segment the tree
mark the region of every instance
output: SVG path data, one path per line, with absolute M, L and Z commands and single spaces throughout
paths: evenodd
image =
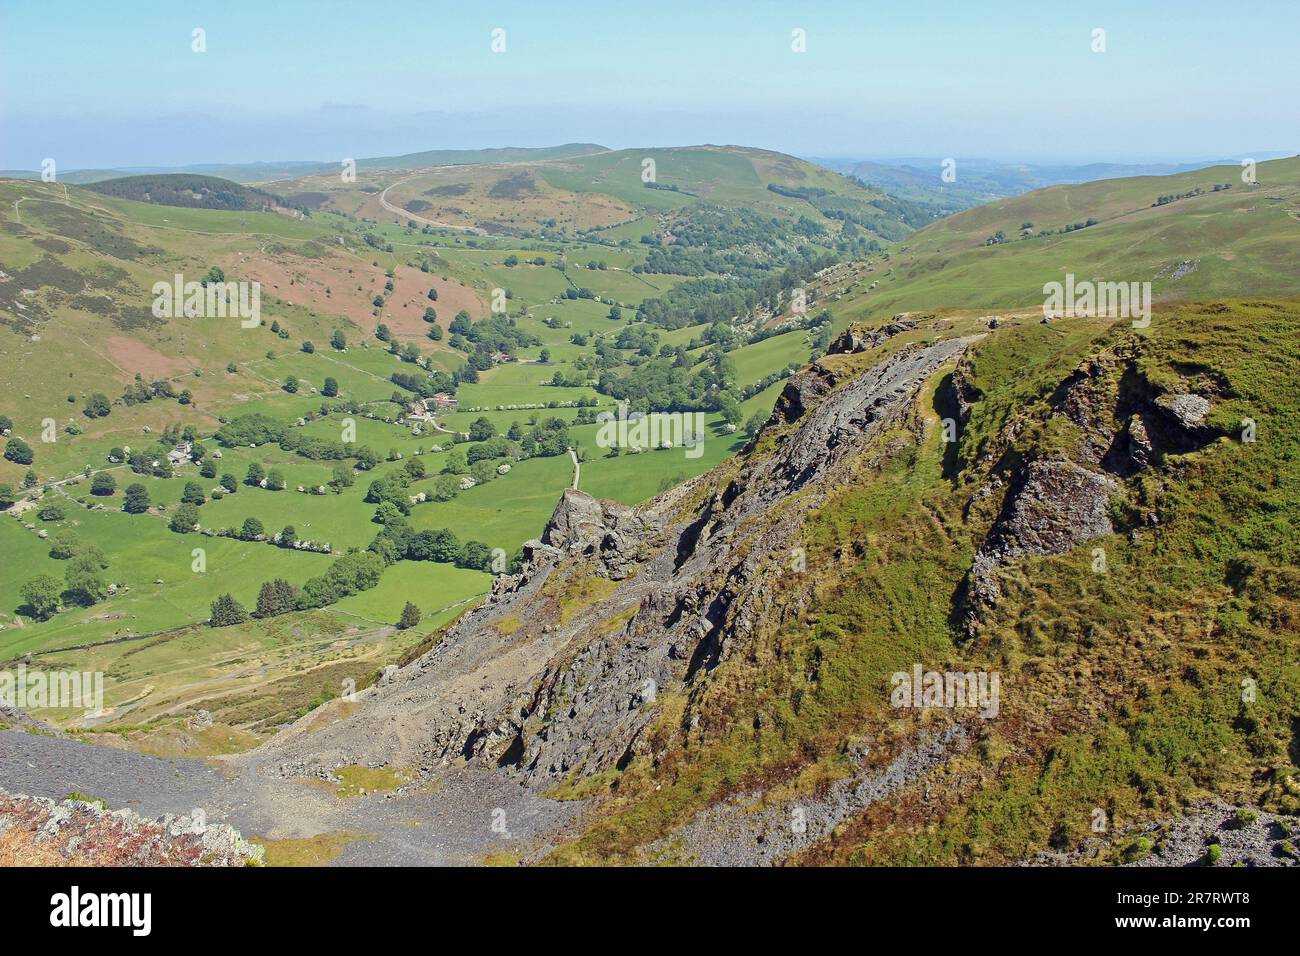
M 16 464 L 29 465 L 33 463 L 34 455 L 30 446 L 20 438 L 12 437 L 6 443 L 4 454 L 4 458 Z
M 224 282 L 225 278 L 224 271 L 219 267 L 213 265 L 209 270 L 202 283 L 204 285 Z
M 194 530 L 200 519 L 197 507 L 192 504 L 183 503 L 174 512 L 169 523 L 170 530 L 179 533 L 189 533 Z
M 419 624 L 421 619 L 421 613 L 418 607 L 411 602 L 407 601 L 403 609 L 397 627 L 401 630 L 406 630 Z
M 245 541 L 252 541 L 259 540 L 264 534 L 264 525 L 258 518 L 250 516 L 245 519 L 242 526 L 239 537 Z
M 233 493 L 237 491 L 238 486 L 238 482 L 234 474 L 224 473 L 221 477 L 219 482 L 222 488 L 229 493 Z
M 207 499 L 203 487 L 196 481 L 187 481 L 184 486 L 181 498 L 182 502 L 197 506 L 205 503 Z
M 293 394 L 298 391 L 299 385 L 297 378 L 291 374 L 285 380 L 282 386 L 283 390 L 288 393 Z
M 431 307 L 426 307 L 422 315 L 423 321 L 431 324 L 436 322 L 436 310 Z
M 459 490 L 459 484 L 458 479 L 449 474 L 445 474 L 438 477 L 434 483 L 433 497 L 438 501 L 449 501 L 456 497 Z
M 199 472 L 200 476 L 206 479 L 212 479 L 216 477 L 217 473 L 217 469 L 215 461 L 211 460 L 207 460 L 202 463 Z
M 21 597 L 34 618 L 41 621 L 46 620 L 58 610 L 62 588 L 60 581 L 48 574 L 40 574 L 26 582 L 20 590 Z
M 225 593 L 213 602 L 211 606 L 209 625 L 213 627 L 221 627 L 235 625 L 246 622 L 249 618 L 248 613 L 242 605 L 234 599 L 231 594 Z
M 333 466 L 331 484 L 338 488 L 351 487 L 355 481 L 355 473 L 353 467 L 345 463 L 338 463 Z
M 744 432 L 748 437 L 753 438 L 759 432 L 769 416 L 765 415 L 761 412 L 757 412 L 747 421 L 744 427 Z
M 265 472 L 259 462 L 253 462 L 248 465 L 245 483 L 251 486 L 259 486 L 266 477 Z
M 430 553 L 430 560 L 447 563 L 455 561 L 461 550 L 460 542 L 454 533 L 445 529 L 434 532 L 434 539 Z
M 304 353 L 311 354 L 315 352 L 315 345 L 309 340 L 302 341 L 301 349 Z
M 98 496 L 110 496 L 114 494 L 116 490 L 116 479 L 110 474 L 101 472 L 95 475 L 91 483 L 91 494 Z
M 321 394 L 325 397 L 334 397 L 338 395 L 338 384 L 335 378 L 326 376 L 322 386 Z
M 339 351 L 344 351 L 346 348 L 346 337 L 342 331 L 337 330 L 332 334 L 331 341 L 331 347 Z
M 491 549 L 487 544 L 476 541 L 470 541 L 465 543 L 455 562 L 459 567 L 476 570 L 486 570 L 491 558 Z
M 280 470 L 272 468 L 266 475 L 266 489 L 276 491 L 283 490 L 286 486 L 285 478 Z
M 130 485 L 124 490 L 123 509 L 126 513 L 137 514 L 146 512 L 151 504 L 149 492 L 143 484 L 135 483 Z
M 467 466 L 464 452 L 459 448 L 453 448 L 448 454 L 444 466 L 443 473 L 451 475 L 461 475 L 465 473 Z
M 107 417 L 110 413 L 110 402 L 106 395 L 96 392 L 88 396 L 84 410 L 84 414 L 90 418 Z
M 413 457 L 405 460 L 404 469 L 412 480 L 419 480 L 424 478 L 426 474 L 426 467 L 423 461 L 417 457 Z
M 78 552 L 79 540 L 71 530 L 63 530 L 52 537 L 49 552 L 49 556 L 57 560 L 64 560 L 72 558 Z
M 264 583 L 261 587 L 253 616 L 259 618 L 272 617 L 296 610 L 299 598 L 298 590 L 281 577 Z
M 471 441 L 484 441 L 495 436 L 496 430 L 492 422 L 482 415 L 471 424 L 469 431 L 469 436 Z
M 430 301 L 438 301 L 438 292 L 436 288 L 429 288 L 427 296 Z
M 286 525 L 279 534 L 278 538 L 278 542 L 281 547 L 292 547 L 297 540 L 296 528 L 292 525 Z
M 6 483 L 0 483 L 0 511 L 6 510 L 14 504 L 17 499 L 14 491 L 11 485 Z
M 107 591 L 107 583 L 104 579 L 98 562 L 93 555 L 85 555 L 73 559 L 64 575 L 68 591 L 76 602 L 84 606 L 90 606 L 103 599 Z

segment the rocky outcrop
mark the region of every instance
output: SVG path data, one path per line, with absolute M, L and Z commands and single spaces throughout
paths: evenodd
M 127 809 L 111 811 L 98 802 L 69 799 L 58 802 L 44 798 L 16 795 L 0 788 L 0 865 L 177 866 L 213 866 L 217 867 L 261 865 L 265 850 L 243 839 L 237 831 L 225 824 L 210 824 L 185 816 L 168 815 L 150 821 Z
M 963 623 L 967 638 L 977 634 L 984 611 L 996 605 L 1002 595 L 997 573 L 1002 566 L 1025 557 L 1063 554 L 1083 543 L 1114 532 L 1109 509 L 1111 498 L 1122 489 L 1122 480 L 1159 464 L 1165 455 L 1183 453 L 1202 447 L 1218 434 L 1203 423 L 1213 404 L 1206 398 L 1193 392 L 1161 393 L 1139 373 L 1140 342 L 1128 339 L 1086 360 L 1062 382 L 1048 402 L 1051 415 L 1064 417 L 1074 426 L 1077 439 L 1065 454 L 1022 462 L 1015 454 L 1001 511 L 975 557 L 965 585 Z M 967 369 L 960 364 L 953 377 L 953 391 L 965 419 L 979 394 L 969 387 Z M 1014 422 L 1003 437 L 1003 448 L 1021 425 Z M 990 481 L 977 494 L 989 494 L 996 485 Z
M 917 321 L 908 318 L 904 315 L 898 315 L 890 322 L 875 330 L 865 330 L 858 327 L 850 327 L 832 342 L 828 350 L 828 354 L 855 354 L 879 347 L 891 338 L 903 332 L 915 330 L 918 326 Z
M 599 558 L 604 575 L 618 581 L 625 576 L 630 566 L 643 556 L 642 544 L 646 535 L 646 526 L 632 508 L 610 501 L 599 501 L 588 494 L 574 489 L 566 489 L 541 538 L 540 545 L 562 556 L 590 555 Z M 527 553 L 540 554 L 541 549 L 530 541 Z
M 1002 595 L 996 573 L 1003 564 L 1026 557 L 1064 554 L 1080 544 L 1113 532 L 1109 511 L 1110 496 L 1118 489 L 1118 482 L 1110 476 L 1084 468 L 1070 461 L 1034 461 L 1027 466 L 1006 497 L 1002 513 L 975 558 L 969 580 L 970 595 L 974 602 L 969 610 L 966 623 L 968 636 L 973 635 L 981 608 L 994 606 Z
M 656 698 L 666 692 L 692 694 L 743 637 L 758 625 L 777 627 L 802 608 L 801 585 L 790 572 L 790 549 L 797 544 L 805 515 L 841 485 L 870 442 L 907 413 L 926 381 L 974 341 L 968 338 L 909 345 L 856 375 L 815 366 L 792 378 L 772 425 L 777 427 L 774 451 L 749 461 L 732 482 L 702 497 L 707 475 L 636 508 L 596 500 L 581 492 L 566 491 L 542 537 L 526 547 L 522 574 L 500 578 L 487 601 L 449 628 L 435 648 L 395 674 L 389 683 L 364 692 L 360 711 L 308 733 L 306 720 L 273 740 L 264 753 L 287 774 L 311 773 L 313 767 L 383 763 L 426 770 L 460 759 L 506 768 L 539 786 L 623 765 L 634 755 L 652 750 L 645 731 L 657 713 Z

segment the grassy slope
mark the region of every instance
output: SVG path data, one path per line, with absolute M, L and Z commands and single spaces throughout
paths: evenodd
M 1300 238 L 1300 163 L 1299 159 L 1261 163 L 1256 186 L 1241 184 L 1239 168 L 1220 167 L 1169 177 L 1144 177 L 1050 188 L 969 210 L 924 228 L 889 250 L 888 261 L 876 261 L 863 276 L 861 287 L 835 310 L 840 321 L 873 321 L 903 310 L 1042 308 L 1042 285 L 1072 272 L 1078 280 L 1152 281 L 1155 299 L 1201 299 L 1249 291 L 1262 295 L 1300 294 L 1293 249 Z M 1067 234 L 1016 240 L 1022 223 L 1033 222 L 1035 230 L 1054 229 L 1092 217 L 1100 224 Z M 1217 183 L 1233 183 L 1232 187 L 1152 208 L 1159 195 L 1180 193 Z M 1176 280 L 1169 272 L 1179 262 L 1200 260 L 1194 271 Z M 1000 229 L 1010 240 L 990 247 L 982 243 Z
M 601 783 L 618 787 L 585 836 L 558 852 L 558 861 L 638 860 L 638 847 L 668 833 L 701 806 L 729 794 L 776 785 L 787 798 L 849 771 L 847 744 L 868 740 L 876 766 L 922 726 L 934 728 L 952 718 L 945 711 L 899 717 L 888 705 L 889 675 L 921 660 L 929 670 L 994 668 L 1002 673 L 1003 709 L 998 719 L 977 727 L 973 749 L 931 780 L 929 804 L 915 786 L 844 827 L 805 861 L 934 864 L 1006 862 L 1054 843 L 1068 847 L 1087 836 L 1095 806 L 1120 826 L 1174 811 L 1181 802 L 1212 791 L 1292 812 L 1300 805 L 1293 705 L 1298 696 L 1295 559 L 1300 536 L 1290 516 L 1300 507 L 1296 437 L 1284 423 L 1295 418 L 1300 306 L 1241 302 L 1158 317 L 1141 365 L 1146 376 L 1169 387 L 1197 373 L 1224 377 L 1231 396 L 1216 413 L 1224 426 L 1248 415 L 1261 424 L 1255 445 L 1224 439 L 1133 485 L 1127 493 L 1157 513 L 1159 532 L 1101 540 L 1112 566 L 1105 576 L 1092 573 L 1090 549 L 1025 562 L 1008 575 L 1009 596 L 984 638 L 959 646 L 950 605 L 990 518 L 965 512 L 972 493 L 990 477 L 980 451 L 1014 419 L 1023 426 L 1047 419 L 1053 388 L 1085 357 L 1128 332 L 1087 320 L 1067 339 L 1031 323 L 982 341 L 973 364 L 983 396 L 960 440 L 961 474 L 947 478 L 936 413 L 925 403 L 925 439 L 905 445 L 879 473 L 866 473 L 820 508 L 805 527 L 810 607 L 787 625 L 744 638 L 695 693 L 694 715 L 705 730 L 686 735 L 680 696 L 663 698 L 652 767 L 641 759 Z M 1241 680 L 1258 682 L 1258 699 L 1242 704 Z

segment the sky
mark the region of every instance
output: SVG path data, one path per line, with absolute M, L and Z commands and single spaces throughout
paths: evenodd
M 48 156 L 62 169 L 378 157 L 422 150 L 592 142 L 616 148 L 730 142 L 816 157 L 956 156 L 1037 162 L 1188 161 L 1300 152 L 1300 70 L 1295 69 L 1300 0 L 1262 0 L 1236 5 L 1200 0 L 1035 0 L 879 2 L 875 0 L 694 0 L 335 2 L 65 0 L 57 4 L 0 0 L 0 168 L 37 169 Z M 493 51 L 493 30 L 504 30 L 504 51 Z M 194 52 L 194 30 L 202 29 L 206 52 Z M 805 52 L 794 52 L 794 30 L 804 31 Z M 1094 52 L 1096 30 L 1104 30 L 1104 52 Z

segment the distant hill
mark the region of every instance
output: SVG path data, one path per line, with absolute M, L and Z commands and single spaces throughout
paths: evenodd
M 953 182 L 945 182 L 942 177 L 944 159 L 939 158 L 909 157 L 895 160 L 815 159 L 817 163 L 900 198 L 930 205 L 943 216 L 999 199 L 1019 195 L 1049 186 L 1142 176 L 1164 176 L 1193 171 L 1231 161 L 1138 164 L 1098 163 L 1080 165 L 1007 163 L 983 159 L 956 158 Z
M 1255 184 L 1242 183 L 1240 167 L 1234 164 L 1160 177 L 1144 176 L 1053 186 L 979 206 L 935 222 L 891 247 L 857 276 L 855 286 L 840 301 L 847 318 L 876 321 L 906 310 L 964 308 L 991 311 L 1041 305 L 1043 283 L 1062 280 L 1066 273 L 1112 281 L 1151 281 L 1156 300 L 1205 299 L 1243 294 L 1293 296 L 1300 293 L 1295 266 L 1300 240 L 1300 158 L 1260 162 Z
M 267 192 L 215 177 L 201 175 L 172 173 L 144 175 L 105 180 L 86 185 L 87 189 L 118 198 L 169 206 L 240 211 L 273 209 L 283 204 L 279 198 Z
M 85 185 L 118 178 L 152 175 L 193 174 L 220 178 L 243 184 L 263 183 L 306 176 L 338 173 L 341 161 L 290 160 L 281 161 L 223 164 L 199 164 L 171 167 L 130 167 L 110 169 L 59 170 L 59 181 L 72 185 Z M 559 160 L 607 151 L 605 146 L 587 143 L 573 143 L 549 147 L 512 147 L 485 149 L 442 149 L 385 157 L 357 158 L 358 168 L 383 169 L 411 169 L 454 165 Z M 40 172 L 26 170 L 0 170 L 0 178 L 40 179 Z
M 456 149 L 433 150 L 388 157 L 360 159 L 357 164 L 359 168 L 394 169 L 412 169 L 441 166 L 544 161 L 568 159 L 607 151 L 606 147 L 597 144 L 583 143 L 572 143 L 552 147 L 534 148 L 524 148 L 512 147 L 474 150 Z M 330 169 L 337 168 L 337 164 L 331 164 Z

